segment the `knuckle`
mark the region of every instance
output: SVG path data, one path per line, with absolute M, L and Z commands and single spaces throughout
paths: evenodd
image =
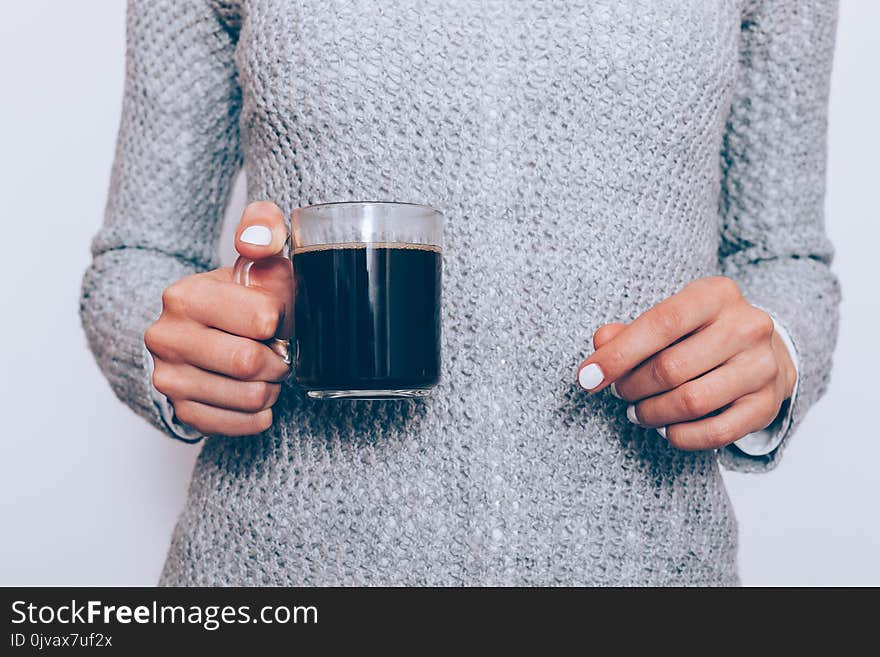
M 755 323 L 748 321 L 737 321 L 733 329 L 733 337 L 740 345 L 745 344 L 751 344 L 759 340 L 760 336 Z
M 680 312 L 673 306 L 658 308 L 653 318 L 653 328 L 658 334 L 673 337 L 677 337 L 683 325 L 683 321 Z
M 143 337 L 145 345 L 150 352 L 155 353 L 159 347 L 159 334 L 160 329 L 156 328 L 158 324 L 154 323 L 147 328 Z
M 756 369 L 764 382 L 773 380 L 778 376 L 779 370 L 779 366 L 772 349 L 762 349 L 756 361 Z
M 651 370 L 654 377 L 657 382 L 667 387 L 675 387 L 681 383 L 681 378 L 682 364 L 676 357 L 667 352 L 662 352 L 652 360 Z
M 186 285 L 181 281 L 177 281 L 164 289 L 162 293 L 162 300 L 163 308 L 178 312 L 184 310 L 186 299 Z
M 770 337 L 774 331 L 774 325 L 772 317 L 766 312 L 758 308 L 753 307 L 753 315 L 752 322 L 759 337 Z
M 684 411 L 693 417 L 700 417 L 715 409 L 709 408 L 707 393 L 696 386 L 685 386 L 682 390 L 680 396 L 681 403 Z
M 198 424 L 198 419 L 196 414 L 194 405 L 187 402 L 179 402 L 174 404 L 174 414 L 178 420 L 193 427 L 198 430 L 202 429 Z
M 148 327 L 144 332 L 143 341 L 146 348 L 154 358 L 154 363 L 158 363 L 158 359 L 173 360 L 173 342 L 168 339 L 168 332 L 166 329 L 166 325 L 160 318 L 157 322 Z
M 594 348 L 599 348 L 608 341 L 604 338 L 608 332 L 607 330 L 607 326 L 603 326 L 594 332 L 593 336 L 593 340 Z
M 261 360 L 261 355 L 258 344 L 253 342 L 248 342 L 235 349 L 232 355 L 232 360 L 231 367 L 233 376 L 241 380 L 246 380 L 254 378 L 260 372 Z
M 264 408 L 270 408 L 276 403 L 280 395 L 281 389 L 281 384 L 275 383 L 267 383 L 267 389 L 266 398 L 264 402 Z
M 773 330 L 773 325 L 772 320 L 768 314 L 756 308 L 749 306 L 745 316 L 741 320 L 736 323 L 735 333 L 741 342 L 749 344 L 759 342 L 770 336 Z
M 267 406 L 271 392 L 269 386 L 266 382 L 258 381 L 249 383 L 248 382 L 245 392 L 242 396 L 242 400 L 245 410 L 249 410 L 253 412 L 257 412 L 262 410 Z
M 714 295 L 720 296 L 726 300 L 731 300 L 741 298 L 741 292 L 737 283 L 731 278 L 724 276 L 711 276 L 703 279 L 709 291 Z
M 155 389 L 166 396 L 170 398 L 173 396 L 172 383 L 172 378 L 168 373 L 166 368 L 158 365 L 154 369 L 152 376 L 152 382 Z
M 253 315 L 252 324 L 253 337 L 256 339 L 267 340 L 271 338 L 276 334 L 280 318 L 280 309 L 276 306 L 272 307 L 268 302 Z
M 765 428 L 775 420 L 782 406 L 782 402 L 773 394 L 768 394 L 762 401 L 759 413 L 760 413 L 761 424 L 764 425 L 760 428 Z
M 750 342 L 756 342 L 768 338 L 772 335 L 774 328 L 773 321 L 769 314 L 764 311 L 754 307 L 750 306 L 749 311 L 744 320 L 738 323 L 738 327 L 741 337 Z
M 688 448 L 688 444 L 685 438 L 685 434 L 676 427 L 672 426 L 667 428 L 666 435 L 667 442 L 673 447 L 680 450 Z
M 769 363 L 767 367 L 767 375 L 769 381 L 773 381 L 779 378 L 781 370 L 777 360 L 774 355 L 770 354 L 768 357 Z

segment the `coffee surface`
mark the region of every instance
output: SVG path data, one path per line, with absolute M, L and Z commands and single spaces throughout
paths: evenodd
M 437 247 L 427 245 L 374 243 L 360 244 L 321 245 L 295 250 L 293 258 L 296 292 L 294 338 L 296 380 L 308 390 L 383 390 L 428 388 L 438 382 L 440 367 L 440 340 L 441 254 Z

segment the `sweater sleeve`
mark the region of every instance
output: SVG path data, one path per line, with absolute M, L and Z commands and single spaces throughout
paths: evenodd
M 231 181 L 240 166 L 238 120 L 240 101 L 234 58 L 237 25 L 228 9 L 205 0 L 130 0 L 127 12 L 126 73 L 122 114 L 103 225 L 92 242 L 93 261 L 83 277 L 80 307 L 81 320 L 93 355 L 116 395 L 139 414 L 172 436 L 153 400 L 153 388 L 145 359 L 144 330 L 159 316 L 163 288 L 181 278 L 216 266 L 216 245 Z
M 798 393 L 791 407 L 791 419 L 778 447 L 765 456 L 752 457 L 732 445 L 719 452 L 720 461 L 731 470 L 758 472 L 772 469 L 778 462 L 790 438 L 812 404 L 818 400 L 827 388 L 838 327 L 839 284 L 830 267 L 833 251 L 824 228 L 827 105 L 837 17 L 837 4 L 828 0 L 747 0 L 742 21 L 738 78 L 725 135 L 721 160 L 722 184 L 720 203 L 722 234 L 720 254 L 721 272 L 737 281 L 749 302 L 769 312 L 787 329 L 799 358 Z

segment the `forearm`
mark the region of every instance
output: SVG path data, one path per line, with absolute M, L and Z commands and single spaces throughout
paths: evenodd
M 240 99 L 235 66 L 236 16 L 211 0 L 197 0 L 181 3 L 170 0 L 129 0 L 127 18 L 126 83 L 116 151 L 104 221 L 93 242 L 93 262 L 85 274 L 82 287 L 81 317 L 91 350 L 117 396 L 154 425 L 166 429 L 154 402 L 154 392 L 146 365 L 144 331 L 159 316 L 163 289 L 186 276 L 216 266 L 216 243 L 231 180 L 240 167 L 238 116 Z
M 787 331 L 795 348 L 799 370 L 797 395 L 792 405 L 792 419 L 778 448 L 766 456 L 749 457 L 732 447 L 720 453 L 723 464 L 736 470 L 763 471 L 775 466 L 788 439 L 810 406 L 821 396 L 828 384 L 832 353 L 836 340 L 839 287 L 830 267 L 833 251 L 824 228 L 824 201 L 828 99 L 836 23 L 837 3 L 826 0 L 751 0 L 743 5 L 739 68 L 722 150 L 720 272 L 737 281 L 747 301 L 772 315 Z

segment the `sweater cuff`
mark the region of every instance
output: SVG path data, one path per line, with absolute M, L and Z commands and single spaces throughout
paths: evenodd
M 156 389 L 152 382 L 154 367 L 154 361 L 151 353 L 144 347 L 144 369 L 148 378 L 148 385 L 153 404 L 166 429 L 173 437 L 190 444 L 197 443 L 205 437 L 202 433 L 177 419 L 171 401 L 163 394 Z

